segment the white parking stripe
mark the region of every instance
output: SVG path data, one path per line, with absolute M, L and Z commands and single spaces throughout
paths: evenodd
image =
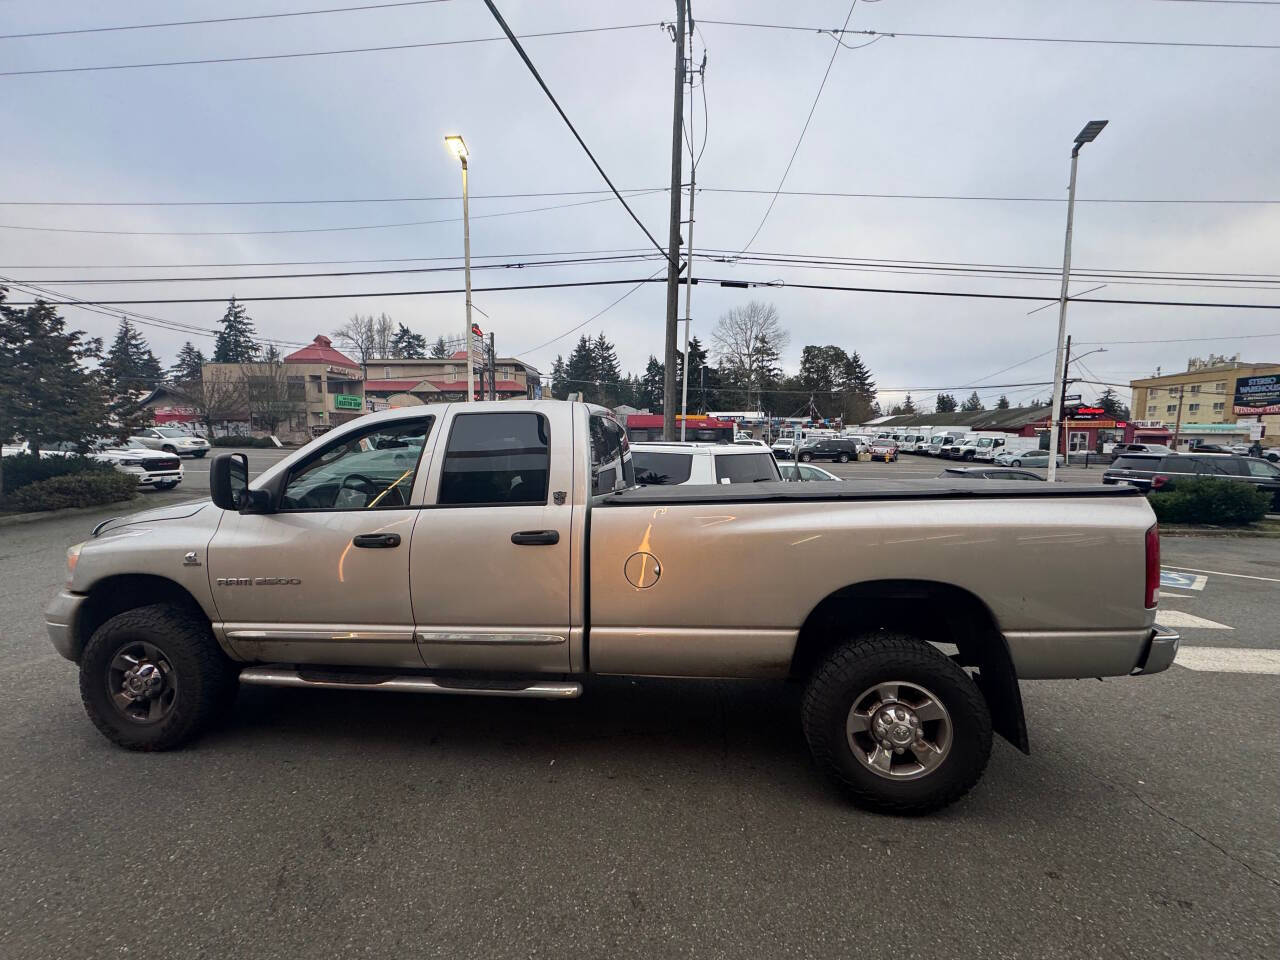
M 1267 582 L 1280 583 L 1280 578 L 1271 578 L 1258 576 L 1207 570 L 1201 570 L 1194 568 L 1177 567 L 1169 566 L 1168 569 L 1175 570 L 1182 570 L 1186 571 L 1238 578 L 1257 580 Z
M 1161 625 L 1175 628 L 1188 629 L 1233 630 L 1233 627 L 1178 610 L 1163 609 L 1158 613 L 1157 620 Z
M 1182 645 L 1179 650 L 1174 663 L 1192 670 L 1202 672 L 1215 672 L 1280 675 L 1280 650 L 1266 650 L 1192 646 Z

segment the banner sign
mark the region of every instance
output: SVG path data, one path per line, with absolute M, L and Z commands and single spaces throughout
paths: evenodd
M 1233 408 L 1233 412 L 1238 415 L 1260 415 L 1280 413 L 1280 374 L 1240 378 L 1237 380 Z

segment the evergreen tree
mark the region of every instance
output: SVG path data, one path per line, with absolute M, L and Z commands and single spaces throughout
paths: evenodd
M 599 386 L 599 403 L 611 408 L 618 405 L 619 388 L 622 375 L 614 345 L 600 332 L 592 343 L 592 353 L 595 378 Z
M 38 299 L 34 306 L 19 310 L 3 304 L 5 289 L 0 286 L 0 442 L 20 438 L 28 442 L 31 452 L 38 455 L 42 447 L 59 442 L 80 443 L 104 431 L 107 415 L 103 377 L 87 370 L 83 362 L 101 358 L 101 341 L 85 337 L 84 331 L 69 331 L 53 305 Z
M 212 361 L 216 363 L 245 363 L 257 361 L 261 348 L 255 339 L 256 331 L 252 321 L 243 305 L 237 303 L 234 297 L 230 301 L 222 319 L 222 330 L 217 334 Z
M 918 412 L 914 404 L 910 393 L 908 391 L 899 409 L 899 413 L 906 415 L 915 414 Z
M 1111 387 L 1107 387 L 1099 397 L 1097 405 L 1105 410 L 1109 419 L 1120 420 L 1127 420 L 1131 416 L 1129 407 L 1121 403 L 1117 394 Z
M 978 394 L 975 390 L 960 406 L 960 412 L 974 412 L 981 411 L 985 409 Z
M 413 333 L 402 323 L 398 323 L 396 332 L 390 341 L 390 355 L 395 358 L 406 359 L 418 359 L 426 357 L 427 349 L 427 343 L 424 335 Z
M 565 400 L 571 389 L 566 380 L 566 366 L 562 355 L 557 355 L 551 371 L 551 395 L 553 399 Z
M 168 378 L 174 382 L 182 383 L 201 379 L 203 365 L 207 362 L 202 352 L 188 340 L 179 351 L 175 363 L 168 372 Z
M 583 399 L 597 403 L 598 391 L 596 385 L 595 350 L 592 341 L 584 334 L 580 338 L 570 355 L 565 368 L 565 377 L 567 384 L 567 392 L 582 394 Z
M 122 318 L 115 337 L 100 367 L 105 386 L 113 396 L 149 391 L 155 387 L 162 378 L 162 370 L 159 362 L 142 335 L 127 318 Z
M 663 413 L 663 396 L 665 385 L 665 364 L 651 354 L 648 359 L 645 372 L 640 381 L 640 389 L 637 405 L 642 408 L 647 408 L 652 413 Z
M 955 412 L 957 408 L 957 402 L 954 395 L 947 393 L 940 393 L 936 395 L 935 408 L 935 412 L 940 413 L 946 413 Z
M 845 423 L 863 423 L 879 415 L 879 408 L 876 402 L 876 386 L 868 369 L 861 359 L 858 353 L 855 351 L 849 354 L 838 385 L 843 395 L 842 414 Z
M 443 335 L 437 337 L 430 349 L 429 356 L 434 359 L 448 359 L 452 354 L 449 344 Z
M 999 398 L 996 404 L 996 409 L 1003 410 L 1010 408 L 1010 403 L 1006 395 L 1002 394 Z

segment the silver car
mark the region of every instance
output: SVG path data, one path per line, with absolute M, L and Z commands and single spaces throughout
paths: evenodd
M 173 427 L 161 426 L 145 429 L 128 438 L 128 447 L 142 447 L 172 453 L 197 457 L 205 457 L 211 447 L 208 441 L 179 428 Z

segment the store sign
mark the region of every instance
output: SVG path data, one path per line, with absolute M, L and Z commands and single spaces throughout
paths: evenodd
M 1108 416 L 1107 409 L 1096 406 L 1078 406 L 1068 410 L 1068 415 L 1074 419 L 1081 420 L 1091 420 Z
M 1259 415 L 1280 413 L 1280 375 L 1273 375 L 1238 378 L 1234 399 L 1233 412 L 1238 415 Z
M 357 395 L 336 394 L 334 397 L 334 403 L 335 409 L 352 410 L 359 410 L 363 409 L 363 398 Z

